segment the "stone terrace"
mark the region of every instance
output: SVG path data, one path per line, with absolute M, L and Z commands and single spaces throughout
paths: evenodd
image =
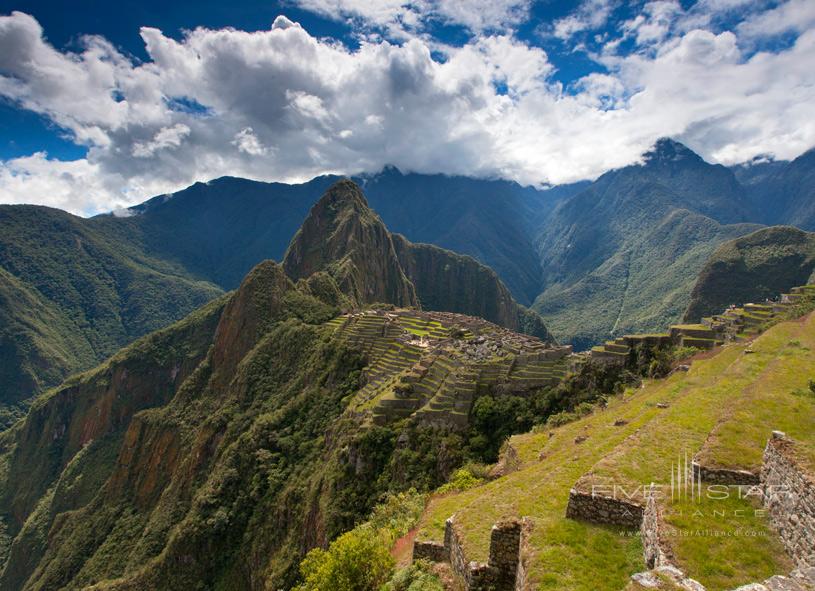
M 663 537 L 653 528 L 698 529 L 711 525 L 689 511 L 677 515 L 675 507 L 697 509 L 690 500 L 649 504 L 648 484 L 669 485 L 674 465 L 681 459 L 687 462 L 684 474 L 729 484 L 749 474 L 752 483 L 765 464 L 762 453 L 771 428 L 791 429 L 796 442 L 797 461 L 815 467 L 815 399 L 808 387 L 815 348 L 815 314 L 806 319 L 778 324 L 752 342 L 730 342 L 710 358 L 694 361 L 687 372 L 678 372 L 666 379 L 653 381 L 609 400 L 606 408 L 555 429 L 512 437 L 509 445 L 517 458 L 515 469 L 475 489 L 433 498 L 423 517 L 417 537 L 418 547 L 442 557 L 446 518 L 455 513 L 457 543 L 468 560 L 483 564 L 489 560 L 491 524 L 528 516 L 535 524 L 527 539 L 530 558 L 524 565 L 523 589 L 556 589 L 560 591 L 608 591 L 652 589 L 721 590 L 750 584 L 740 591 L 809 590 L 810 562 L 787 556 L 812 545 L 811 533 L 793 536 L 776 533 L 782 529 L 808 533 L 788 517 L 801 511 L 785 511 L 780 518 L 754 513 L 752 500 L 733 495 L 726 505 L 729 527 L 744 527 L 762 534 L 756 537 L 708 538 Z M 795 476 L 778 461 L 778 479 L 791 482 L 812 482 Z M 614 504 L 613 485 L 625 486 L 625 507 Z M 708 512 L 719 508 L 710 502 L 700 507 Z M 810 488 L 795 499 L 812 498 Z M 639 535 L 639 524 L 650 530 Z
M 382 424 L 409 417 L 424 424 L 441 427 L 462 428 L 467 427 L 471 405 L 477 396 L 490 393 L 522 395 L 558 383 L 566 373 L 570 347 L 553 346 L 534 337 L 518 334 L 481 319 L 460 314 L 411 310 L 368 310 L 341 316 L 327 323 L 335 328 L 335 334 L 361 350 L 369 358 L 365 372 L 366 383 L 352 402 L 352 409 L 371 413 L 374 423 Z
M 708 350 L 720 345 L 727 341 L 741 340 L 758 334 L 767 323 L 777 318 L 797 302 L 806 297 L 815 296 L 815 284 L 793 288 L 789 294 L 783 294 L 777 302 L 768 302 L 761 304 L 748 303 L 741 307 L 731 307 L 719 315 L 702 319 L 701 324 L 685 324 L 671 325 L 667 333 L 641 334 L 626 335 L 592 348 L 591 356 L 595 361 L 615 363 L 625 363 L 631 350 L 639 345 L 662 346 L 670 345 Z

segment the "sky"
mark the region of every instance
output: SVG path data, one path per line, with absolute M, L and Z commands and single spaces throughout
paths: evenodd
M 0 0 L 0 203 L 30 203 L 58 207 L 80 215 L 119 210 L 151 197 L 224 175 L 297 183 L 321 174 L 375 172 L 390 164 L 404 171 L 502 178 L 540 187 L 594 178 L 608 170 L 634 163 L 660 137 L 674 137 L 710 161 L 731 165 L 761 156 L 792 160 L 815 144 L 815 0 L 659 0 L 638 2 L 617 0 L 323 0 L 73 1 L 67 11 L 64 1 Z

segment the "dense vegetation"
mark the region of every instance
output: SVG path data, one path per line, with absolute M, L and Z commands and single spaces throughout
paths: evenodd
M 607 173 L 581 193 L 561 203 L 540 229 L 539 250 L 544 270 L 544 287 L 533 308 L 542 315 L 557 339 L 585 348 L 614 335 L 660 329 L 682 317 L 698 273 L 713 250 L 723 241 L 753 231 L 757 226 L 741 223 L 754 218 L 743 202 L 738 184 L 730 171 L 720 166 L 711 165 L 680 144 L 663 139 L 646 157 L 645 163 Z
M 141 335 L 168 325 L 221 293 L 221 289 L 210 283 L 197 280 L 184 270 L 166 261 L 150 257 L 93 228 L 91 223 L 58 210 L 29 206 L 1 206 L 0 211 L 0 366 L 0 406 L 18 403 L 61 381 L 68 373 L 90 367 Z
M 725 243 L 714 252 L 702 270 L 693 289 L 690 303 L 685 313 L 686 321 L 698 322 L 700 318 L 719 313 L 730 305 L 739 305 L 750 302 L 757 303 L 774 298 L 796 286 L 806 285 L 815 268 L 815 235 L 787 226 L 780 226 L 760 230 L 749 235 Z
M 367 425 L 364 415 L 344 411 L 358 388 L 365 356 L 334 334 L 327 321 L 360 296 L 356 278 L 382 286 L 388 278 L 385 266 L 369 266 L 369 278 L 346 266 L 341 273 L 332 261 L 368 263 L 338 252 L 327 267 L 293 284 L 281 266 L 269 261 L 256 266 L 237 291 L 209 305 L 179 323 L 134 343 L 97 369 L 78 376 L 39 398 L 26 418 L 0 436 L 0 499 L 2 528 L 0 588 L 46 589 L 98 584 L 100 589 L 191 588 L 204 581 L 226 588 L 262 588 L 268 580 L 283 587 L 338 577 L 349 564 L 336 556 L 368 556 L 375 582 L 387 582 L 396 590 L 423 579 L 435 590 L 429 573 L 416 571 L 394 573 L 382 550 L 381 527 L 354 529 L 382 498 L 416 488 L 425 493 L 440 486 L 466 461 L 493 459 L 503 438 L 537 420 L 534 414 L 499 434 L 492 427 L 511 409 L 497 396 L 492 411 L 484 401 L 473 433 L 420 428 L 406 422 L 383 427 Z M 390 238 L 376 215 L 366 209 L 360 222 L 347 219 L 353 212 L 341 207 L 337 213 L 349 223 L 374 223 L 373 239 Z M 306 549 L 327 546 L 326 553 L 316 552 L 299 568 Z

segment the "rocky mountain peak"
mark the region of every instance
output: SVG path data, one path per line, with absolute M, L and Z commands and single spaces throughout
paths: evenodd
M 321 218 L 336 215 L 344 211 L 349 210 L 362 214 L 370 211 L 368 203 L 364 195 L 358 185 L 349 179 L 341 179 L 329 187 L 328 189 L 313 207 L 309 217 L 316 216 Z
M 357 304 L 386 302 L 401 306 L 417 306 L 418 302 L 413 285 L 405 276 L 397 258 L 390 234 L 382 221 L 369 207 L 359 187 L 352 181 L 344 179 L 332 185 L 314 206 L 291 242 L 283 262 L 287 274 L 294 279 L 307 278 L 317 271 L 326 271 L 335 279 L 342 290 Z
M 663 137 L 658 139 L 652 148 L 642 156 L 646 164 L 654 164 L 659 165 L 685 163 L 695 163 L 704 162 L 700 156 L 683 144 L 667 137 Z

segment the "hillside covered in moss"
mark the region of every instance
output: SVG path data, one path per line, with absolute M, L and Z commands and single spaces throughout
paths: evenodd
M 703 317 L 718 313 L 731 305 L 739 305 L 749 302 L 761 303 L 767 299 L 773 298 L 795 286 L 806 284 L 815 270 L 815 235 L 790 226 L 777 226 L 760 230 L 721 245 L 711 256 L 700 273 L 691 295 L 691 300 L 685 313 L 685 321 L 697 322 Z

